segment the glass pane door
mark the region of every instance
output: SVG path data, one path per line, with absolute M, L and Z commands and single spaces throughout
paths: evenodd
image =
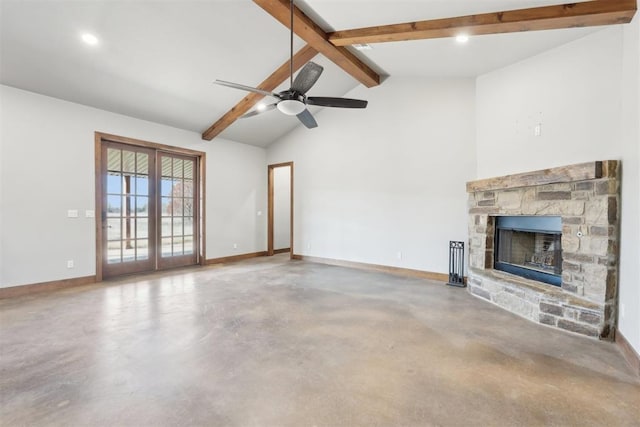
M 153 270 L 155 266 L 155 231 L 154 186 L 155 154 L 154 150 L 114 143 L 104 143 L 102 149 L 103 207 L 102 217 L 103 235 L 103 273 L 105 277 L 122 274 Z
M 158 260 L 158 268 L 172 267 L 195 264 L 197 260 L 197 252 L 198 234 L 196 217 L 198 210 L 197 165 L 196 158 L 166 153 L 159 153 L 159 180 L 160 198 L 159 209 L 160 223 L 159 232 L 160 252 Z

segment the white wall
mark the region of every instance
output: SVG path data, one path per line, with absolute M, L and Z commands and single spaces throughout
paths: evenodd
M 209 142 L 203 141 L 198 134 L 124 116 L 0 85 L 0 288 L 95 274 L 95 224 L 92 218 L 66 218 L 67 209 L 95 209 L 94 148 L 94 132 L 98 131 L 207 152 L 207 202 L 206 207 L 207 257 L 212 258 L 266 250 L 266 216 L 256 216 L 257 211 L 266 211 L 266 154 L 264 149 L 219 139 Z M 69 258 L 75 261 L 75 269 L 66 269 L 66 262 Z M 239 249 L 232 249 L 235 242 Z
M 479 178 L 509 174 L 595 160 L 619 158 L 622 145 L 619 123 L 620 110 L 621 29 L 616 27 L 605 30 L 521 62 L 479 77 L 477 81 L 477 120 L 478 174 Z M 533 128 L 536 123 L 542 123 L 542 137 L 534 137 Z
M 619 317 L 619 329 L 636 349 L 640 351 L 640 293 L 639 220 L 640 181 L 638 177 L 638 130 L 640 123 L 638 108 L 638 61 L 640 45 L 638 38 L 638 16 L 631 25 L 610 27 L 586 37 L 515 64 L 479 77 L 477 81 L 477 141 L 478 177 L 483 178 L 596 160 L 621 159 L 623 166 L 621 205 L 622 209 L 619 299 L 625 310 L 625 315 Z M 536 123 L 542 123 L 542 135 L 534 138 L 533 129 Z
M 364 110 L 325 109 L 316 116 L 319 127 L 312 130 L 299 128 L 268 148 L 268 163 L 291 161 L 295 162 L 294 207 L 294 251 L 299 254 L 446 273 L 448 269 L 448 240 L 467 240 L 467 223 L 465 182 L 475 178 L 474 123 L 474 81 L 470 79 L 391 78 L 374 89 L 357 88 L 344 96 L 369 100 L 369 107 Z
M 5 110 L 3 101 L 4 97 L 0 96 L 0 288 L 4 282 L 2 279 L 2 271 L 4 271 L 4 261 L 3 250 L 4 246 L 2 243 L 2 232 L 4 225 L 4 199 L 3 195 L 4 191 L 3 181 L 4 171 L 3 173 L 4 155 L 3 133 L 4 123 L 3 119 Z
M 622 227 L 620 271 L 621 281 L 619 300 L 625 307 L 625 317 L 619 317 L 619 328 L 640 355 L 640 18 L 637 14 L 632 24 L 624 27 L 623 34 L 623 52 L 621 85 L 622 97 L 622 135 L 623 147 L 622 152 L 623 164 L 623 182 L 621 210 Z
M 274 175 L 274 249 L 284 249 L 290 247 L 290 211 L 291 201 L 290 197 L 291 193 L 291 181 L 290 176 L 291 170 L 291 166 L 281 166 L 273 169 Z

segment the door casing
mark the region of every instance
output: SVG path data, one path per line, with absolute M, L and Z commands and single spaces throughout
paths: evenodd
M 274 249 L 274 173 L 274 168 L 290 166 L 290 259 L 294 259 L 294 165 L 293 161 L 269 165 L 268 166 L 268 229 L 267 256 L 273 256 L 275 252 Z

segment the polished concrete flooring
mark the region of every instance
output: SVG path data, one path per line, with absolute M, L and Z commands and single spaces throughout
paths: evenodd
M 469 295 L 465 290 L 430 281 L 289 260 L 284 255 L 218 267 L 186 270 L 131 278 L 45 294 L 0 301 L 0 425 L 117 426 L 211 425 L 216 426 L 515 426 L 526 425 L 625 426 L 640 425 L 640 380 L 634 376 L 615 346 L 534 324 Z

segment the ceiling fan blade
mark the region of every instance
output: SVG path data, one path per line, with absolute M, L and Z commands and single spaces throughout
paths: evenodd
M 252 117 L 274 109 L 277 107 L 277 103 L 273 103 L 275 104 L 264 105 L 263 107 L 259 107 L 247 113 L 240 117 L 241 119 Z
M 306 100 L 308 105 L 312 105 L 326 107 L 351 108 L 366 108 L 369 101 L 363 100 L 354 99 L 346 98 L 324 97 L 308 97 Z
M 308 62 L 301 70 L 296 77 L 294 81 L 291 89 L 304 94 L 314 85 L 322 73 L 323 71 L 323 67 L 313 62 Z
M 306 127 L 310 129 L 312 128 L 316 128 L 318 125 L 316 121 L 308 109 L 305 109 L 305 110 L 297 115 L 297 117 Z
M 214 83 L 220 85 L 229 87 L 242 90 L 256 93 L 268 96 L 279 98 L 277 94 L 256 88 L 235 83 L 225 81 L 221 80 L 215 80 Z

